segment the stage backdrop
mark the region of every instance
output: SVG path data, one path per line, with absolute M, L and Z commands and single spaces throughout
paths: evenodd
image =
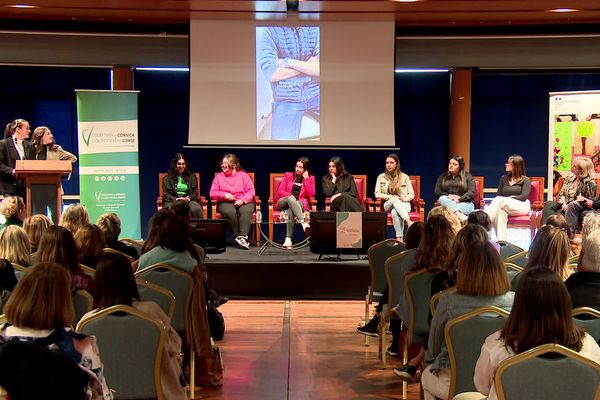
M 549 113 L 549 140 L 548 193 L 552 193 L 553 182 L 552 177 L 553 171 L 559 171 L 564 177 L 570 172 L 573 161 L 580 157 L 591 157 L 594 164 L 596 178 L 600 177 L 600 91 L 580 91 L 576 92 L 550 92 Z
M 138 91 L 76 91 L 77 100 L 78 131 L 80 174 L 80 200 L 87 208 L 93 224 L 102 213 L 113 212 L 120 217 L 122 225 L 121 237 L 141 238 L 138 147 L 138 119 L 137 103 Z

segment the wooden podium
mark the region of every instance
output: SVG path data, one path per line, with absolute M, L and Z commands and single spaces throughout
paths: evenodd
M 26 185 L 26 196 L 27 218 L 34 214 L 42 214 L 47 215 L 52 219 L 54 223 L 58 223 L 62 209 L 62 190 L 61 179 L 68 179 L 72 171 L 72 162 L 59 160 L 17 160 L 16 163 L 15 173 L 18 179 L 25 179 Z

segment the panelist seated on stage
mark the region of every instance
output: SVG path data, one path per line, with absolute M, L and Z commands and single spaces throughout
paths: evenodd
M 16 178 L 15 170 L 16 160 L 34 159 L 34 155 L 33 146 L 29 143 L 30 125 L 25 119 L 16 119 L 7 125 L 4 134 L 4 139 L 0 141 L 0 191 L 2 194 L 25 196 L 25 191 L 24 180 Z
M 221 165 L 222 172 L 216 174 L 211 186 L 210 193 L 211 199 L 217 201 L 217 209 L 226 221 L 234 236 L 237 243 L 244 249 L 249 249 L 248 235 L 250 231 L 253 214 L 255 210 L 254 200 L 255 198 L 255 191 L 254 184 L 250 176 L 243 169 L 239 163 L 238 157 L 233 154 L 227 154 L 222 158 Z
M 176 153 L 171 163 L 171 167 L 168 173 L 163 179 L 162 183 L 163 187 L 163 207 L 168 209 L 173 207 L 175 200 L 184 200 L 188 202 L 194 219 L 203 219 L 202 207 L 199 203 L 198 192 L 198 181 L 195 174 L 190 172 L 188 161 L 182 153 Z
M 346 171 L 343 161 L 340 157 L 335 156 L 330 159 L 328 166 L 328 174 L 322 177 L 322 188 L 325 196 L 331 198 L 331 211 L 362 212 L 363 209 L 357 195 L 357 188 L 353 176 Z
M 286 172 L 278 189 L 278 195 L 277 208 L 280 210 L 288 210 L 288 220 L 286 228 L 286 237 L 283 246 L 289 248 L 292 246 L 292 239 L 294 228 L 294 217 L 302 226 L 305 233 L 309 227 L 309 223 L 304 219 L 304 212 L 310 210 L 309 206 L 310 198 L 315 195 L 315 179 L 313 175 L 310 175 L 310 160 L 304 156 L 297 159 L 294 172 Z

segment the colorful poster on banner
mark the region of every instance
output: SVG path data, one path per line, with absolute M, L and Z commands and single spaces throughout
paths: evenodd
M 362 248 L 362 212 L 336 212 L 336 248 Z
M 569 171 L 571 167 L 571 156 L 572 140 L 573 122 L 556 122 L 554 128 L 553 169 L 560 171 Z
M 121 237 L 141 238 L 141 226 L 139 180 L 137 92 L 127 91 L 77 91 L 77 101 L 80 177 L 80 201 L 87 207 L 91 222 L 95 221 L 103 213 L 109 212 L 116 213 L 121 220 L 122 228 Z

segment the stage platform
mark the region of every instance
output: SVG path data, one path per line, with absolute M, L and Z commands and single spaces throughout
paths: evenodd
M 314 299 L 323 300 L 346 299 L 364 299 L 370 280 L 370 273 L 366 255 L 361 255 L 359 260 L 355 254 L 342 254 L 338 261 L 335 254 L 325 255 L 318 261 L 318 255 L 310 253 L 308 247 L 295 250 L 282 250 L 270 247 L 262 255 L 258 254 L 258 248 L 253 246 L 247 251 L 236 246 L 228 245 L 225 253 L 217 254 L 208 254 L 205 262 L 211 283 L 220 294 L 237 299 L 247 298 L 260 299 Z

